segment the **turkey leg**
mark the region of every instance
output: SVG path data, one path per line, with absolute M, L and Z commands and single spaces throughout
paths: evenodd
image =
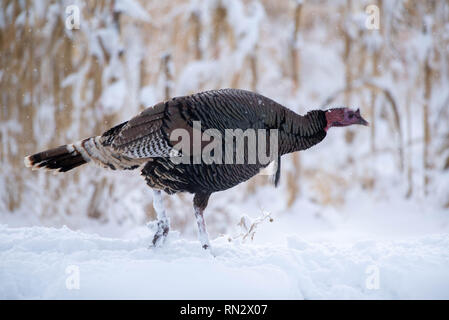
M 196 193 L 193 200 L 195 216 L 197 221 L 198 229 L 198 237 L 200 241 L 203 248 L 206 249 L 210 249 L 210 245 L 209 238 L 206 228 L 205 219 L 204 221 L 203 213 L 207 205 L 209 197 L 210 197 L 210 193 Z
M 157 216 L 157 221 L 155 221 L 156 227 L 156 231 L 153 238 L 152 243 L 154 247 L 158 247 L 162 245 L 166 238 L 169 231 L 170 222 L 166 215 L 164 206 L 163 201 L 162 192 L 159 190 L 153 190 L 153 206 L 156 212 Z

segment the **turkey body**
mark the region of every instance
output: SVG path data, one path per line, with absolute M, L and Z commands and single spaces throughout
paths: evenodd
M 187 96 L 177 97 L 146 109 L 135 117 L 110 129 L 101 135 L 38 153 L 25 158 L 25 165 L 36 169 L 42 168 L 64 172 L 89 162 L 114 170 L 140 170 L 147 183 L 154 191 L 153 201 L 157 217 L 157 228 L 152 245 L 158 245 L 164 241 L 169 229 L 169 221 L 165 214 L 161 192 L 172 194 L 179 192 L 189 192 L 195 194 L 193 201 L 202 246 L 206 249 L 210 246 L 203 217 L 203 212 L 212 193 L 231 188 L 251 178 L 268 165 L 270 161 L 261 161 L 257 155 L 256 161 L 251 161 L 251 154 L 255 152 L 248 149 L 249 139 L 244 139 L 244 151 L 231 141 L 232 161 L 228 161 L 225 142 L 211 152 L 217 161 L 205 162 L 201 157 L 199 162 L 194 161 L 217 139 L 215 135 L 207 135 L 211 129 L 223 139 L 229 130 L 266 132 L 264 136 L 255 135 L 256 146 L 277 163 L 275 185 L 279 179 L 281 156 L 288 153 L 307 149 L 323 140 L 326 135 L 328 123 L 327 117 L 338 112 L 326 114 L 326 111 L 314 110 L 303 116 L 299 115 L 268 98 L 256 93 L 237 89 L 222 89 L 203 92 Z M 188 148 L 178 148 L 180 137 L 176 135 L 180 130 L 188 135 Z M 196 135 L 205 135 L 210 139 L 200 139 L 199 153 L 193 147 Z M 179 163 L 173 160 L 173 154 L 183 157 L 189 161 Z M 243 153 L 241 162 L 235 161 L 239 152 Z M 276 143 L 275 148 L 269 143 L 274 135 Z
M 145 110 L 115 131 L 108 139 L 114 149 L 126 151 L 131 157 L 152 158 L 143 167 L 142 174 L 151 188 L 162 190 L 170 194 L 179 192 L 202 193 L 210 193 L 225 190 L 249 179 L 260 172 L 261 168 L 266 167 L 269 163 L 261 163 L 256 156 L 256 163 L 251 164 L 248 160 L 247 140 L 245 140 L 245 152 L 243 164 L 225 164 L 225 152 L 223 143 L 221 163 L 194 164 L 191 156 L 188 164 L 173 163 L 169 155 L 175 144 L 169 137 L 174 129 L 183 129 L 192 134 L 194 120 L 200 123 L 202 133 L 209 129 L 216 129 L 224 138 L 226 129 L 256 130 L 265 129 L 269 138 L 270 130 L 278 130 L 279 157 L 283 154 L 308 148 L 324 139 L 326 122 L 324 111 L 314 111 L 303 117 L 296 114 L 272 100 L 256 93 L 234 89 L 224 89 L 203 92 L 189 96 L 178 97 Z M 232 152 L 237 153 L 235 144 Z

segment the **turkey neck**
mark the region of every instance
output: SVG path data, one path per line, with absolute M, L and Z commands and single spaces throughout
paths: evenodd
M 325 129 L 327 125 L 327 119 L 326 121 L 325 111 L 319 110 L 314 110 L 309 112 L 303 116 L 297 114 L 289 109 L 285 108 L 283 114 L 278 121 L 277 128 L 279 128 L 279 149 L 280 155 L 288 154 L 289 153 L 307 149 L 318 143 L 324 139 L 326 135 Z

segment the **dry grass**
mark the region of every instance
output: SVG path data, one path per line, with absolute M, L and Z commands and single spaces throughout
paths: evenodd
M 304 170 L 304 177 L 310 181 L 311 190 L 315 196 L 314 196 L 312 200 L 318 203 L 323 205 L 334 206 L 338 207 L 344 204 L 344 200 L 345 191 L 348 187 L 348 182 L 344 178 L 337 174 L 333 172 L 327 172 L 323 170 L 318 171 L 316 170 Z

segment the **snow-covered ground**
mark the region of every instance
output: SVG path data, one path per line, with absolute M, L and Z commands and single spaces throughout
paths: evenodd
M 449 220 L 446 214 L 405 202 L 395 207 L 386 207 L 364 199 L 362 208 L 337 214 L 334 209 L 324 210 L 319 215 L 307 202 L 299 201 L 295 208 L 302 214 L 274 215 L 271 224 L 267 219 L 258 225 L 253 241 L 229 240 L 229 235 L 216 237 L 212 242 L 213 255 L 202 250 L 198 241 L 179 235 L 176 231 L 171 233 L 165 246 L 161 248 L 148 248 L 152 233 L 144 226 L 117 238 L 110 238 L 67 228 L 27 227 L 14 228 L 0 225 L 0 299 L 50 299 L 108 298 L 167 299 L 411 299 L 449 298 Z

